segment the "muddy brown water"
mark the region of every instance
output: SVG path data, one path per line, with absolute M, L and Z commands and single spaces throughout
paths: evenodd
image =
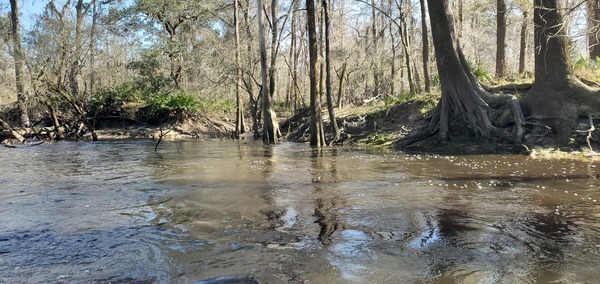
M 268 283 L 598 283 L 600 278 L 600 165 L 596 162 L 537 160 L 522 156 L 499 155 L 483 156 L 452 156 L 420 155 L 339 148 L 315 152 L 306 145 L 285 143 L 269 147 L 258 142 L 213 141 L 163 142 L 157 153 L 151 140 L 87 143 L 62 142 L 18 149 L 0 148 L 0 283 L 193 283 L 217 277 Z

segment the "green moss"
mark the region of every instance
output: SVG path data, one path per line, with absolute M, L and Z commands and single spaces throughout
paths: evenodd
M 397 141 L 397 139 L 396 135 L 386 134 L 373 133 L 365 138 L 363 141 L 366 145 L 371 146 L 390 146 Z

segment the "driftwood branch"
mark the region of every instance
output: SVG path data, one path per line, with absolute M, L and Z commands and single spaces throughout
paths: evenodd
M 10 126 L 7 122 L 2 119 L 0 119 L 0 126 L 2 129 L 3 130 L 8 132 L 9 135 L 10 133 L 10 138 L 13 138 L 19 141 L 19 143 L 23 143 L 27 140 L 25 138 L 11 127 Z

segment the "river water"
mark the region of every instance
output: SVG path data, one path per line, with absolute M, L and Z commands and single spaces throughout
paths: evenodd
M 217 277 L 228 277 L 253 283 L 590 283 L 600 280 L 600 165 L 596 162 L 538 160 L 522 156 L 501 155 L 481 156 L 442 156 L 344 148 L 315 151 L 306 145 L 287 143 L 271 146 L 252 141 L 207 141 L 163 142 L 156 153 L 151 140 L 83 143 L 61 142 L 26 148 L 0 148 L 0 283 L 193 283 Z

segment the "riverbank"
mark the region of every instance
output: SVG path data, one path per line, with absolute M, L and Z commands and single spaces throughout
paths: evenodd
M 106 122 L 99 128 L 95 130 L 99 140 L 137 139 L 147 139 L 184 140 L 216 138 L 219 139 L 230 138 L 235 128 L 235 124 L 226 118 L 211 118 L 198 116 L 181 122 L 171 123 L 163 125 L 151 125 L 121 121 Z
M 345 145 L 353 145 L 369 147 L 385 147 L 404 151 L 454 155 L 459 154 L 522 154 L 545 158 L 553 157 L 557 158 L 582 159 L 597 158 L 595 150 L 600 148 L 600 134 L 585 121 L 579 121 L 573 132 L 570 143 L 566 145 L 559 145 L 555 143 L 552 130 L 548 127 L 546 132 L 540 134 L 533 123 L 528 123 L 524 128 L 523 143 L 517 143 L 505 137 L 498 137 L 491 139 L 485 139 L 474 136 L 471 129 L 460 122 L 451 123 L 452 140 L 448 141 L 439 141 L 437 135 L 431 135 L 414 139 L 417 135 L 426 133 L 429 125 L 429 112 L 436 106 L 436 99 L 432 96 L 421 96 L 398 104 L 387 105 L 383 102 L 375 102 L 374 105 L 336 109 L 336 119 L 341 131 L 341 139 L 334 144 Z M 282 131 L 285 140 L 297 142 L 308 142 L 310 133 L 309 129 L 310 119 L 308 109 L 302 109 L 288 119 L 281 122 Z M 324 119 L 327 142 L 333 139 L 330 129 L 330 123 L 329 119 Z M 505 130 L 510 133 L 513 126 L 508 126 Z M 324 111 L 323 118 L 328 117 Z

